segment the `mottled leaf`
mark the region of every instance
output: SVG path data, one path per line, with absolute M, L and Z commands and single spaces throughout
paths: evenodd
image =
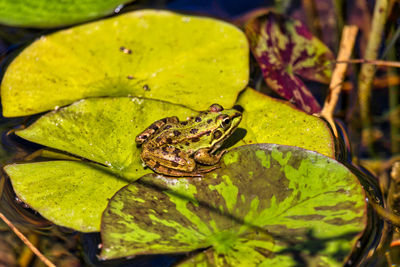
M 241 105 L 244 109 L 242 121 L 240 127 L 246 129 L 246 134 L 243 140 L 237 145 L 261 143 L 271 143 L 295 146 L 318 152 L 327 156 L 334 158 L 335 154 L 334 141 L 332 134 L 326 123 L 318 117 L 306 114 L 298 110 L 289 104 L 271 97 L 265 95 L 248 87 L 239 97 L 237 104 Z
M 363 190 L 356 177 L 344 166 L 332 159 L 317 153 L 293 147 L 269 144 L 259 144 L 235 148 L 225 155 L 220 169 L 201 178 L 183 179 L 166 178 L 158 175 L 148 175 L 138 181 L 123 188 L 113 197 L 103 215 L 101 230 L 103 245 L 101 256 L 104 260 L 141 254 L 153 254 L 177 252 L 186 252 L 201 248 L 208 249 L 186 263 L 189 265 L 196 261 L 198 265 L 227 266 L 292 266 L 299 264 L 306 266 L 320 265 L 340 266 L 363 230 L 366 219 L 366 209 Z
M 324 44 L 311 34 L 301 22 L 272 12 L 269 12 L 265 14 L 252 19 L 246 24 L 246 33 L 250 41 L 250 47 L 261 68 L 265 80 L 269 86 L 285 99 L 293 101 L 297 107 L 308 113 L 316 113 L 320 111 L 320 107 L 318 103 L 300 78 L 304 78 L 325 83 L 329 82 L 331 74 L 331 63 L 334 58 L 330 50 Z
M 86 21 L 113 13 L 122 4 L 134 1 L 132 0 L 65 0 L 61 1 L 47 0 L 36 0 L 32 1 L 26 0 L 0 0 L 0 23 L 13 26 L 32 27 L 44 28 L 55 27 L 73 24 Z
M 248 83 L 248 45 L 245 35 L 237 28 L 224 22 L 209 18 L 181 15 L 165 11 L 145 10 L 130 13 L 60 31 L 36 40 L 16 57 L 6 70 L 1 86 L 1 93 L 3 109 L 3 115 L 7 117 L 22 116 L 41 112 L 69 104 L 79 99 L 98 96 L 139 96 L 181 104 L 199 110 L 204 110 L 215 102 L 227 107 L 233 106 L 238 94 Z

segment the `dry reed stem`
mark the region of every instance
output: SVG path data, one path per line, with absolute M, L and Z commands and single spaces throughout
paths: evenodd
M 5 217 L 3 213 L 0 212 L 0 217 L 11 229 L 21 240 L 25 245 L 29 247 L 36 256 L 45 264 L 49 267 L 56 267 L 56 265 L 54 264 L 43 255 L 27 238 L 13 225 L 11 221 L 10 221 Z
M 322 110 L 320 115 L 326 119 L 330 124 L 336 137 L 338 136 L 336 127 L 334 123 L 333 116 L 334 111 L 339 98 L 347 68 L 347 64 L 337 64 L 333 72 L 332 77 L 329 88 L 329 92 L 327 96 Z M 350 26 L 346 26 L 343 28 L 340 47 L 337 59 L 337 61 L 347 61 L 350 57 L 354 46 L 355 40 L 358 30 L 357 26 L 352 25 Z

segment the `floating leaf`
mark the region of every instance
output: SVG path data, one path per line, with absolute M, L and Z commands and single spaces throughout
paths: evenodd
M 334 141 L 330 130 L 325 122 L 317 117 L 306 114 L 294 108 L 289 104 L 279 100 L 269 97 L 248 87 L 239 97 L 237 104 L 241 105 L 244 109 L 242 121 L 240 127 L 246 129 L 246 134 L 243 140 L 240 144 L 271 143 L 295 146 L 318 152 L 327 156 L 334 158 L 335 154 Z
M 25 139 L 70 153 L 74 155 L 87 159 L 100 164 L 93 164 L 86 161 L 77 162 L 75 157 L 70 161 L 57 161 L 7 165 L 4 169 L 10 177 L 15 191 L 19 198 L 28 204 L 43 216 L 57 224 L 85 232 L 92 231 L 99 231 L 100 217 L 108 201 L 117 190 L 128 183 L 152 171 L 143 167 L 140 158 L 140 151 L 135 142 L 135 136 L 156 120 L 166 116 L 176 115 L 183 119 L 196 113 L 188 109 L 172 104 L 160 101 L 124 97 L 126 98 L 96 98 L 79 101 L 70 106 L 46 114 L 29 127 L 16 133 Z M 41 156 L 68 160 L 68 156 L 45 150 Z
M 325 83 L 329 82 L 331 74 L 331 62 L 335 59 L 329 48 L 311 34 L 301 22 L 269 11 L 268 13 L 250 20 L 246 26 L 246 33 L 250 41 L 250 46 L 253 54 L 257 60 L 260 66 L 267 84 L 280 95 L 288 100 L 294 101 L 295 105 L 307 113 L 316 113 L 320 111 L 320 106 L 316 100 L 306 87 L 300 78 L 304 78 Z
M 109 167 L 112 172 L 134 181 L 150 171 L 144 168 L 140 159 L 141 148 L 136 146 L 135 137 L 155 121 L 164 117 L 177 116 L 184 120 L 188 117 L 197 113 L 186 108 L 165 102 L 153 100 L 147 100 L 136 98 L 122 97 L 120 98 L 97 98 L 82 100 L 64 108 L 46 114 L 29 127 L 21 131 L 16 131 L 17 135 L 27 140 L 79 156 Z
M 166 178 L 158 175 L 148 175 L 138 181 L 123 188 L 112 198 L 102 217 L 102 233 L 103 248 L 100 257 L 107 259 L 143 254 L 154 254 L 191 251 L 196 249 L 209 248 L 187 263 L 220 266 L 258 266 L 262 263 L 266 266 L 292 266 L 296 264 L 340 266 L 350 252 L 365 225 L 366 217 L 366 209 L 363 190 L 356 177 L 344 166 L 332 159 L 313 152 L 293 147 L 268 144 L 259 144 L 240 147 L 232 150 L 224 156 L 221 168 L 201 178 L 181 179 Z
M 42 216 L 56 224 L 85 232 L 99 231 L 101 214 L 107 205 L 108 201 L 118 190 L 129 182 L 117 176 L 108 169 L 102 166 L 80 161 L 53 161 L 49 162 L 42 162 L 22 164 L 14 164 L 8 165 L 4 168 L 6 172 L 11 178 L 13 188 L 19 198 L 39 212 Z
M 65 0 L 61 1 L 43 0 L 34 0 L 36 1 L 22 0 L 17 1 L 11 0 L 0 0 L 0 23 L 1 23 L 13 26 L 32 27 L 45 28 L 69 25 L 90 20 L 113 13 L 120 5 L 131 1 L 133 0 Z
M 199 110 L 204 110 L 215 102 L 227 107 L 233 106 L 238 94 L 248 82 L 248 45 L 245 35 L 237 28 L 227 23 L 213 19 L 180 15 L 165 11 L 144 10 L 128 13 L 108 19 L 68 29 L 40 38 L 19 54 L 6 70 L 1 86 L 1 93 L 4 116 L 10 117 L 27 115 L 54 109 L 71 103 L 79 99 L 98 96 L 126 96 L 130 95 L 163 100 L 184 105 Z

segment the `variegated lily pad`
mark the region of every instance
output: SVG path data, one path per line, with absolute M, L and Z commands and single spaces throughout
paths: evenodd
M 363 190 L 356 176 L 341 164 L 332 159 L 313 152 L 293 147 L 268 144 L 260 144 L 240 147 L 232 150 L 224 156 L 222 165 L 220 169 L 201 178 L 181 179 L 166 178 L 155 174 L 148 175 L 138 181 L 123 188 L 113 197 L 103 215 L 101 232 L 103 244 L 101 256 L 104 260 L 135 255 L 186 252 L 201 249 L 206 249 L 193 258 L 188 259 L 183 265 L 242 266 L 294 266 L 298 264 L 306 266 L 320 265 L 341 266 L 364 228 L 366 220 L 366 207 Z
M 320 106 L 316 100 L 300 78 L 302 78 L 325 83 L 329 83 L 332 69 L 331 63 L 334 59 L 332 52 L 320 41 L 309 32 L 302 22 L 287 17 L 270 11 L 263 15 L 254 18 L 249 21 L 246 26 L 246 33 L 250 41 L 250 46 L 253 54 L 257 60 L 260 66 L 267 84 L 280 95 L 286 99 L 294 102 L 297 107 L 310 114 L 320 112 Z

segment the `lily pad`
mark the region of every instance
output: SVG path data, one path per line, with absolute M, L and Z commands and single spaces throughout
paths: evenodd
M 56 224 L 84 232 L 90 232 L 99 231 L 101 215 L 107 205 L 108 201 L 120 188 L 129 183 L 127 180 L 117 176 L 108 168 L 95 164 L 79 161 L 68 161 L 60 160 L 58 161 L 41 162 L 22 164 L 14 164 L 8 165 L 4 168 L 6 172 L 11 178 L 13 188 L 19 198 L 40 213 L 42 216 Z
M 121 5 L 133 0 L 65 0 L 61 1 L 45 0 L 37 0 L 33 1 L 25 0 L 20 0 L 16 1 L 12 0 L 0 0 L 0 23 L 13 26 L 34 27 L 45 28 L 63 26 L 86 21 L 113 13 Z
M 45 217 L 58 224 L 82 231 L 99 231 L 100 217 L 109 198 L 122 186 L 151 172 L 148 168 L 144 168 L 140 159 L 140 148 L 135 145 L 135 136 L 156 120 L 170 116 L 178 116 L 181 120 L 198 113 L 189 109 L 162 101 L 124 97 L 116 98 L 93 98 L 79 101 L 67 107 L 50 112 L 40 118 L 26 129 L 16 132 L 20 137 L 56 150 L 43 151 L 42 157 L 61 160 L 44 163 L 15 164 L 4 168 L 10 177 L 17 195 Z M 298 111 L 287 105 L 259 93 L 248 88 L 240 97 L 239 102 L 246 109 L 243 113 L 242 133 L 245 129 L 244 141 L 237 144 L 261 142 L 277 142 L 307 147 L 329 155 L 333 154 L 332 138 L 325 124 L 317 118 Z M 68 183 L 81 186 L 75 189 L 80 196 L 87 192 L 96 192 L 97 183 L 80 183 L 83 171 L 87 180 L 94 179 L 99 175 L 98 166 L 104 166 L 108 173 L 100 179 L 109 180 L 111 188 L 106 195 L 100 190 L 86 201 L 88 215 L 92 216 L 83 224 L 79 205 L 71 203 L 77 200 L 69 191 Z M 35 174 L 37 166 L 41 166 L 44 175 Z M 82 158 L 86 160 L 79 163 L 69 163 L 65 160 L 78 160 Z M 74 220 L 62 214 L 67 212 L 76 216 Z M 84 168 L 71 174 L 70 170 L 80 166 Z M 53 197 L 54 206 L 43 201 Z M 301 128 L 312 126 L 312 131 Z M 292 120 L 285 124 L 286 116 Z M 235 138 L 240 137 L 239 128 Z M 88 160 L 99 165 L 89 164 Z M 49 195 L 42 200 L 44 194 Z M 304 141 L 311 138 L 309 143 Z
M 130 13 L 60 31 L 37 40 L 19 54 L 6 70 L 1 86 L 1 93 L 4 117 L 22 116 L 38 113 L 69 104 L 80 99 L 99 96 L 137 96 L 168 101 L 203 111 L 215 102 L 227 107 L 233 106 L 238 94 L 248 83 L 248 46 L 245 34 L 230 24 L 218 20 L 200 17 L 181 15 L 166 11 L 144 10 Z
M 334 57 L 328 47 L 310 33 L 307 29 L 304 24 L 297 20 L 269 11 L 265 14 L 251 19 L 246 25 L 246 34 L 250 41 L 250 45 L 252 52 L 260 66 L 267 84 L 280 95 L 286 99 L 294 102 L 297 107 L 306 112 L 312 114 L 320 111 L 320 105 L 316 100 L 300 78 L 304 78 L 315 81 L 326 83 L 330 81 L 332 67 L 331 67 Z
M 120 98 L 95 98 L 79 101 L 65 108 L 50 112 L 38 119 L 34 124 L 23 130 L 15 132 L 17 135 L 27 140 L 69 153 L 109 167 L 111 171 L 131 181 L 139 178 L 150 171 L 144 168 L 140 159 L 141 148 L 136 146 L 135 137 L 155 121 L 164 117 L 177 116 L 182 120 L 197 113 L 189 109 L 162 101 L 141 99 L 137 98 L 122 97 Z
M 363 190 L 356 176 L 340 163 L 330 158 L 314 152 L 293 147 L 270 144 L 259 144 L 235 148 L 224 156 L 221 168 L 201 178 L 181 179 L 166 178 L 153 174 L 147 175 L 135 183 L 122 188 L 111 200 L 103 215 L 101 232 L 103 244 L 101 256 L 104 260 L 142 254 L 154 254 L 178 252 L 187 252 L 199 249 L 206 249 L 184 263 L 190 265 L 197 264 L 207 266 L 276 266 L 313 265 L 341 266 L 363 230 L 366 222 L 366 207 Z
M 28 204 L 46 218 L 57 224 L 84 232 L 99 231 L 101 215 L 113 194 L 123 186 L 152 171 L 143 166 L 140 159 L 140 148 L 136 147 L 135 136 L 156 120 L 163 117 L 176 115 L 183 119 L 196 113 L 189 109 L 161 101 L 124 97 L 126 98 L 96 98 L 80 101 L 68 107 L 51 112 L 43 116 L 30 126 L 22 131 L 17 131 L 16 134 L 28 140 L 60 150 L 60 152 L 44 151 L 41 156 L 60 160 L 22 164 L 12 164 L 5 167 L 6 173 L 10 176 L 13 187 L 18 197 Z M 76 157 L 61 154 L 63 150 L 86 160 L 78 162 Z M 94 164 L 87 160 L 99 163 Z M 65 160 L 71 158 L 71 161 Z
M 334 158 L 335 154 L 334 140 L 331 131 L 325 122 L 319 118 L 305 113 L 298 110 L 288 103 L 272 98 L 250 88 L 248 88 L 239 97 L 237 104 L 241 105 L 244 109 L 242 120 L 240 127 L 246 129 L 246 134 L 239 145 L 261 143 L 273 143 L 300 147 L 309 150 L 316 151 L 324 155 Z

